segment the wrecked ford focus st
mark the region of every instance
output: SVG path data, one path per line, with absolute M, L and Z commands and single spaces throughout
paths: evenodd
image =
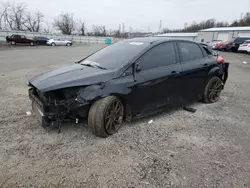
M 38 75 L 29 81 L 29 96 L 32 102 L 32 110 L 43 126 L 60 127 L 63 121 L 70 118 L 77 119 L 84 118 L 88 118 L 88 124 L 91 128 L 94 134 L 101 137 L 107 137 L 115 133 L 121 126 L 123 122 L 139 115 L 144 114 L 163 107 L 183 106 L 195 101 L 201 100 L 206 103 L 213 103 L 217 101 L 228 77 L 228 70 L 229 64 L 224 62 L 224 59 L 210 49 L 207 45 L 183 40 L 178 40 L 153 37 L 124 40 L 104 48 L 77 62 L 49 72 Z

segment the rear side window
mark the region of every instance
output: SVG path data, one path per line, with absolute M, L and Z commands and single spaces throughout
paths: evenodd
M 166 66 L 177 63 L 176 62 L 176 58 L 175 54 L 174 45 L 172 42 L 167 42 L 154 47 L 145 54 L 143 56 L 140 61 L 140 66 L 141 66 L 143 70 L 153 69 L 154 68 Z
M 182 59 L 182 63 L 183 61 L 184 63 L 190 61 L 199 59 L 203 58 L 203 54 L 200 48 L 197 44 L 188 42 L 179 42 L 179 47 Z

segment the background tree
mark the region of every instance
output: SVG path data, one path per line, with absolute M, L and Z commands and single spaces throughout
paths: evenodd
M 53 26 L 62 32 L 62 34 L 71 35 L 72 33 L 75 29 L 75 22 L 73 16 L 73 14 L 65 13 L 63 13 L 56 18 L 55 19 L 53 23 Z
M 93 25 L 93 30 L 92 28 L 93 32 L 93 35 L 96 36 L 106 36 L 107 34 L 106 27 L 102 25 L 101 26 L 95 25 Z
M 24 25 L 26 12 L 27 6 L 25 4 L 21 3 L 17 4 L 13 3 L 13 4 L 8 6 L 6 11 L 5 12 L 4 18 L 7 24 L 8 28 L 10 28 L 12 30 L 25 30 Z
M 85 23 L 82 21 L 78 21 L 77 24 L 76 28 L 78 32 L 81 36 L 85 36 L 86 30 Z
M 43 20 L 44 16 L 41 12 L 37 11 L 35 14 L 27 13 L 26 17 L 25 18 L 25 22 L 23 23 L 24 25 L 29 31 L 34 32 L 39 32 L 41 29 L 41 24 Z

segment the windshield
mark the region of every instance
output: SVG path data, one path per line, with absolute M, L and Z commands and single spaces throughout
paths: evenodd
M 121 41 L 114 44 L 104 48 L 102 50 L 98 51 L 92 55 L 81 62 L 81 64 L 83 64 L 87 62 L 93 62 L 97 63 L 102 67 L 109 69 L 116 69 L 123 66 L 124 65 L 134 58 L 137 54 L 143 51 L 146 47 L 150 45 L 150 43 L 141 42 Z

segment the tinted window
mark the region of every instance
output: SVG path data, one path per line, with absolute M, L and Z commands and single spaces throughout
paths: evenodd
M 200 48 L 197 44 L 188 42 L 180 42 L 179 44 L 180 52 L 182 57 L 182 61 L 185 62 L 198 59 L 203 58 L 203 54 Z
M 116 69 L 121 67 L 128 63 L 130 61 L 137 55 L 150 45 L 150 43 L 146 42 L 137 42 L 121 41 L 114 44 L 104 48 L 101 50 L 95 53 L 89 57 L 85 59 L 82 63 L 86 60 L 98 63 L 103 67 L 107 68 L 108 69 Z
M 144 55 L 143 56 L 140 61 L 140 65 L 144 71 L 145 70 L 146 70 L 169 65 L 176 63 L 176 61 L 174 47 L 173 43 L 169 42 L 167 43 L 161 44 L 155 47 L 150 50 Z
M 243 43 L 245 40 L 249 40 L 250 38 L 236 38 L 235 42 L 239 43 Z

